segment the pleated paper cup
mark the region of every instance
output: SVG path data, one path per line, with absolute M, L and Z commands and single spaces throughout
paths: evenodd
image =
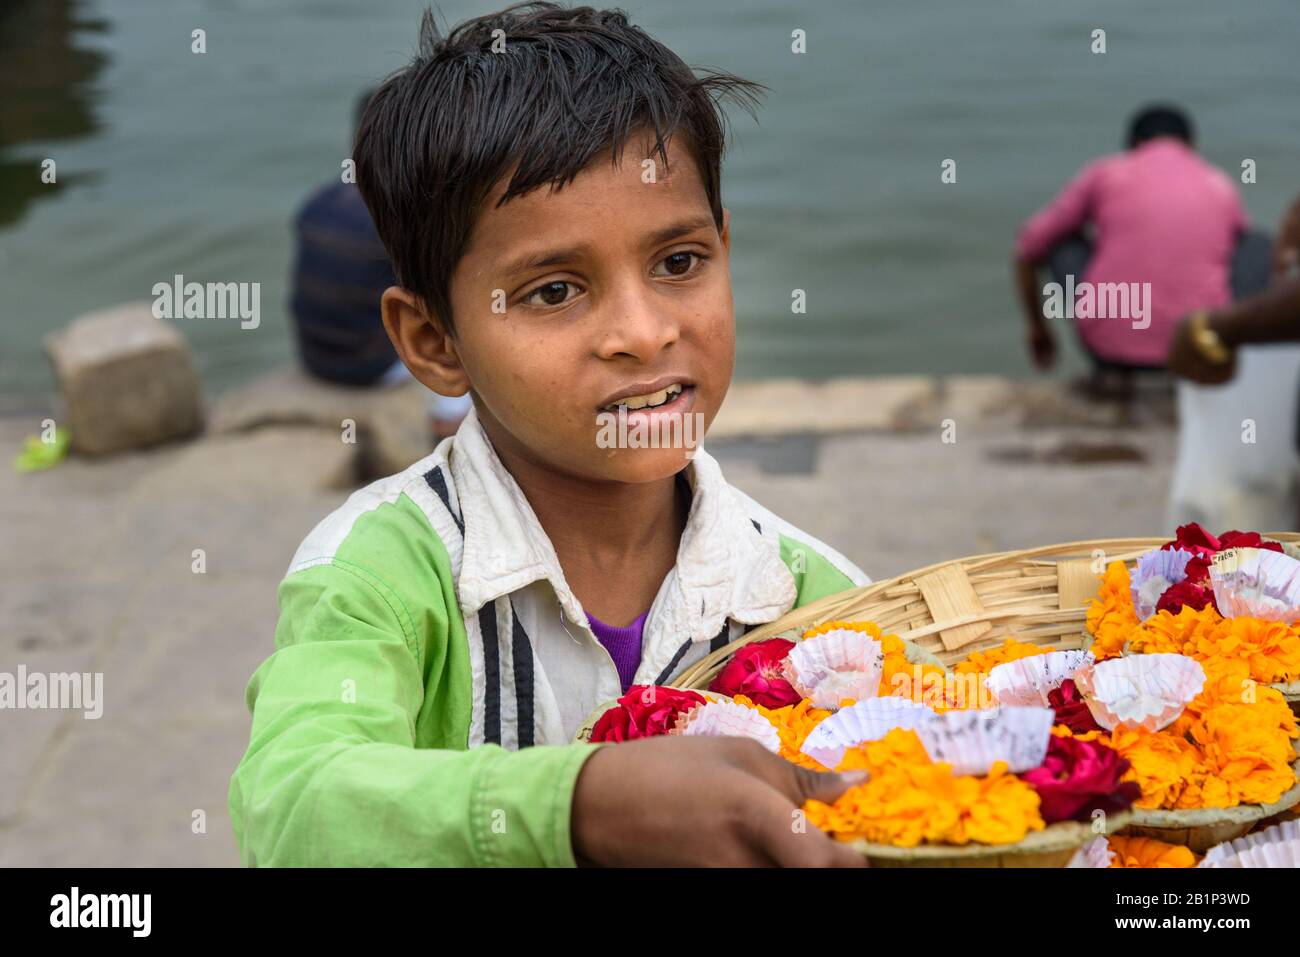
M 757 741 L 772 753 L 778 753 L 780 745 L 779 734 L 775 726 L 756 710 L 728 700 L 724 701 L 710 701 L 680 715 L 671 733 L 686 736 L 733 736 L 750 738 Z
M 1205 680 L 1205 674 L 1200 662 L 1185 655 L 1166 653 L 1152 653 L 1113 658 L 1082 667 L 1074 674 L 1074 680 L 1096 722 L 1108 731 L 1119 727 L 1139 727 L 1155 732 L 1171 724 L 1201 691 Z
M 927 706 L 902 697 L 879 697 L 865 700 L 844 708 L 820 722 L 806 738 L 801 751 L 830 770 L 836 770 L 848 749 L 870 741 L 879 740 L 894 728 L 913 729 L 936 713 Z
M 1110 867 L 1116 853 L 1110 849 L 1108 839 L 1104 837 L 1097 837 L 1084 844 L 1074 855 L 1066 866 L 1070 868 L 1101 869 Z
M 1258 548 L 1233 548 L 1215 554 L 1210 570 L 1210 580 L 1219 612 L 1226 617 L 1251 617 L 1291 624 L 1300 619 L 1300 561 L 1286 554 Z
M 1055 717 L 1052 708 L 1017 706 L 1004 706 L 990 709 L 954 711 L 937 714 L 914 729 L 931 760 L 950 764 L 956 775 L 985 775 L 998 761 L 1005 762 L 1013 774 L 1039 767 L 1045 758 Z
M 837 710 L 844 699 L 859 701 L 877 696 L 883 668 L 883 648 L 879 641 L 859 631 L 838 629 L 802 640 L 790 651 L 783 663 L 783 674 L 802 697 L 811 699 L 814 706 L 821 709 Z
M 1092 652 L 1085 650 L 1051 652 L 1010 661 L 993 667 L 985 677 L 985 686 L 998 704 L 1005 705 L 1050 707 L 1048 694 L 1074 675 L 1079 668 L 1095 663 Z
M 1211 847 L 1198 867 L 1210 868 L 1300 868 L 1300 820 L 1293 819 L 1221 844 Z
M 1155 614 L 1159 599 L 1168 588 L 1186 579 L 1186 568 L 1193 556 L 1192 552 L 1182 548 L 1164 549 L 1152 550 L 1140 556 L 1131 574 L 1131 595 L 1135 611 L 1139 619 L 1143 621 Z

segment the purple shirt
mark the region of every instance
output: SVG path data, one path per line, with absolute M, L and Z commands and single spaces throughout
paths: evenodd
M 601 622 L 589 613 L 587 615 L 592 631 L 614 661 L 620 680 L 622 690 L 625 694 L 630 688 L 641 658 L 644 625 L 648 614 L 648 609 L 626 627 L 614 627 Z

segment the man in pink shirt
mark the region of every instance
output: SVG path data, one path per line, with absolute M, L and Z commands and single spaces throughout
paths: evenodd
M 1231 302 L 1230 276 L 1237 239 L 1248 224 L 1233 181 L 1195 153 L 1190 122 L 1179 110 L 1157 107 L 1141 111 L 1131 124 L 1128 151 L 1091 162 L 1048 204 L 1023 224 L 1014 250 L 1017 282 L 1028 325 L 1028 343 L 1035 365 L 1045 369 L 1055 364 L 1056 343 L 1047 318 L 1074 318 L 1082 342 L 1094 361 L 1094 382 L 1106 373 L 1163 367 L 1177 320 L 1196 309 L 1215 309 Z M 1091 254 L 1085 265 L 1078 238 L 1086 226 L 1091 226 Z M 1038 268 L 1050 263 L 1056 282 L 1039 287 Z M 1073 237 L 1075 256 L 1067 254 Z

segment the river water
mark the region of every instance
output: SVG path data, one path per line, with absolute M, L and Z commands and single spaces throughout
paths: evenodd
M 1009 249 L 1017 224 L 1091 157 L 1117 148 L 1130 110 L 1153 98 L 1183 103 L 1194 115 L 1205 154 L 1236 176 L 1247 157 L 1257 163 L 1257 183 L 1241 186 L 1252 219 L 1272 229 L 1288 199 L 1300 192 L 1299 5 L 1296 0 L 1103 2 L 858 0 L 811 3 L 660 0 L 625 5 L 635 20 L 695 65 L 726 69 L 771 87 L 756 122 L 736 111 L 732 151 L 724 168 L 724 200 L 734 214 L 732 263 L 739 334 L 739 376 L 826 376 L 904 372 L 1029 374 L 1008 274 Z M 217 391 L 291 359 L 284 308 L 293 212 L 311 188 L 336 176 L 348 148 L 352 106 L 358 92 L 404 62 L 413 49 L 422 0 L 93 0 L 6 0 L 0 30 L 0 394 L 35 394 L 53 387 L 40 339 L 78 314 L 129 300 L 149 300 L 153 284 L 183 273 L 187 280 L 260 282 L 262 322 L 177 320 L 195 349 L 208 391 Z M 452 21 L 491 9 L 483 3 L 445 2 L 440 9 Z M 791 289 L 806 289 L 807 315 L 790 314 Z M 191 52 L 192 30 L 206 30 L 207 53 Z M 791 32 L 806 31 L 807 53 L 791 53 Z M 45 159 L 56 160 L 57 183 L 39 181 Z M 940 182 L 945 159 L 956 160 L 956 183 Z M 1091 52 L 1094 29 L 1106 30 L 1106 53 Z

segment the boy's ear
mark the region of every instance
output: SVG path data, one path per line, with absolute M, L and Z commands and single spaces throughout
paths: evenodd
M 445 396 L 461 396 L 469 391 L 470 383 L 457 354 L 454 340 L 438 317 L 427 311 L 414 294 L 400 286 L 392 286 L 383 293 L 381 301 L 381 315 L 387 333 L 398 355 L 417 380 L 435 392 Z

